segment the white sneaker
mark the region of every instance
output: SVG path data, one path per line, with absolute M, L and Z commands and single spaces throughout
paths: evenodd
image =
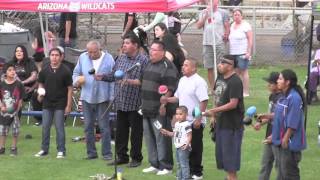
M 142 170 L 143 173 L 147 173 L 156 172 L 160 171 L 158 169 L 152 166 L 148 167 L 150 168 L 146 168 Z
M 49 153 L 42 150 L 41 150 L 36 154 L 33 156 L 38 157 L 42 157 L 47 155 Z
M 159 171 L 158 171 L 156 175 L 165 175 L 173 173 L 172 172 L 172 170 L 164 169 Z
M 111 145 L 115 145 L 115 141 L 113 140 L 111 140 Z
M 194 180 L 202 180 L 203 178 L 203 176 L 201 176 L 193 175 L 192 178 Z
M 56 157 L 57 159 L 61 159 L 65 157 L 65 156 L 64 152 L 58 152 Z

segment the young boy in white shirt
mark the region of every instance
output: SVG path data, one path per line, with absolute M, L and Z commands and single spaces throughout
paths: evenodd
M 177 170 L 177 174 L 178 180 L 185 180 L 189 179 L 190 174 L 189 163 L 189 156 L 191 149 L 192 129 L 190 124 L 187 120 L 188 110 L 186 106 L 179 106 L 176 110 L 175 119 L 176 117 L 177 122 L 176 122 L 174 127 L 173 132 L 171 132 L 165 129 L 160 129 L 161 133 L 166 136 L 169 136 L 174 138 L 174 144 L 176 148 L 176 158 L 178 167 Z

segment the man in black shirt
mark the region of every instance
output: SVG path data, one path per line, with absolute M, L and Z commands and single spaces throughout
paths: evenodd
M 61 13 L 60 18 L 59 31 L 59 42 L 60 46 L 65 47 L 76 47 L 77 43 L 76 41 L 77 35 L 76 27 L 77 19 L 77 14 L 75 13 Z
M 50 65 L 43 68 L 39 75 L 38 81 L 39 83 L 39 89 L 43 88 L 45 91 L 45 95 L 38 95 L 38 100 L 43 102 L 43 112 L 42 117 L 43 121 L 42 130 L 42 143 L 41 150 L 34 156 L 39 157 L 47 155 L 49 151 L 50 135 L 50 131 L 53 119 L 54 116 L 55 120 L 55 123 L 57 138 L 56 140 L 58 153 L 57 154 L 57 158 L 64 158 L 66 150 L 65 145 L 65 137 L 64 120 L 64 116 L 70 113 L 72 104 L 72 78 L 70 70 L 65 65 L 61 64 L 61 57 L 62 53 L 58 48 L 54 48 L 49 51 L 50 61 Z
M 242 81 L 235 72 L 234 69 L 236 65 L 235 57 L 231 55 L 226 55 L 220 59 L 220 63 L 218 65 L 218 70 L 221 75 L 217 79 L 215 85 L 214 91 L 215 101 L 215 108 L 212 109 L 205 112 L 205 115 L 213 115 L 216 120 L 215 130 L 216 136 L 216 148 L 215 152 L 217 167 L 218 169 L 222 169 L 227 172 L 227 180 L 237 180 L 237 173 L 240 169 L 241 150 L 241 146 L 243 133 L 243 123 L 244 107 L 243 98 Z

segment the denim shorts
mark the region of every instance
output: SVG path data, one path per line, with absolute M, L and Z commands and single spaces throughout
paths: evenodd
M 215 151 L 217 167 L 218 169 L 222 169 L 228 172 L 233 171 L 239 171 L 240 169 L 241 152 L 241 148 L 243 133 L 243 129 L 234 130 L 230 129 L 223 129 L 217 128 L 216 131 L 216 151 Z
M 238 68 L 241 70 L 245 70 L 248 69 L 249 63 L 249 59 L 245 58 L 245 55 L 236 55 L 237 67 Z

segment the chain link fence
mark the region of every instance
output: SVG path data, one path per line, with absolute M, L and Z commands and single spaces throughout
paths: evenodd
M 241 6 L 237 6 L 244 12 L 244 19 L 248 21 L 252 27 L 254 36 L 253 60 L 253 64 L 269 64 L 296 63 L 306 64 L 308 56 L 310 43 L 309 44 L 311 21 L 311 8 L 273 7 Z M 124 19 L 124 14 L 105 14 L 87 13 L 78 15 L 77 29 L 79 36 L 79 43 L 78 47 L 81 49 L 85 47 L 85 43 L 93 39 L 99 40 L 103 44 L 104 48 L 115 55 L 121 44 L 120 33 L 121 35 Z M 180 10 L 183 24 L 182 27 L 182 37 L 185 48 L 192 56 L 201 59 L 202 49 L 202 30 L 196 28 L 194 24 L 198 16 L 199 6 L 195 6 Z M 21 27 L 28 29 L 32 32 L 36 26 L 39 26 L 39 15 L 35 13 L 5 11 L 1 13 L 1 22 L 9 22 Z M 49 29 L 56 33 L 59 25 L 59 13 L 49 13 L 45 16 L 48 20 Z M 139 24 L 148 24 L 153 18 L 155 14 L 139 13 L 138 18 Z M 222 6 L 222 8 L 229 10 L 231 22 L 232 16 L 231 10 L 234 7 Z M 153 38 L 153 31 L 149 32 L 149 43 Z

